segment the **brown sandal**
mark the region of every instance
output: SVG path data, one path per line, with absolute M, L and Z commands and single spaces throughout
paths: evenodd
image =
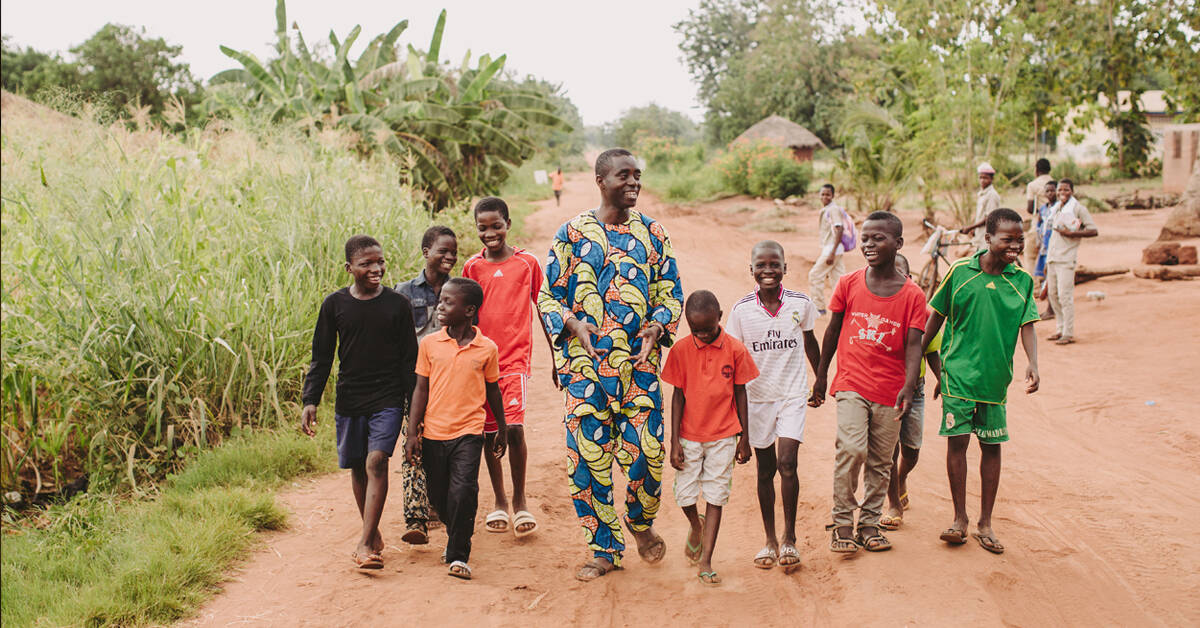
M 851 554 L 856 552 L 861 548 L 852 536 L 853 530 L 852 526 L 846 525 L 844 526 L 837 526 L 832 529 L 832 533 L 830 549 L 833 552 Z M 844 530 L 848 531 L 847 534 L 838 534 Z
M 587 582 L 594 580 L 621 568 L 606 559 L 594 558 L 582 566 L 575 576 L 578 581 Z
M 890 550 L 893 546 L 890 542 L 880 531 L 879 526 L 868 525 L 864 525 L 859 527 L 856 533 L 855 540 L 857 544 L 867 551 L 874 552 L 878 552 Z M 871 534 L 864 534 L 864 529 L 871 529 L 875 532 Z

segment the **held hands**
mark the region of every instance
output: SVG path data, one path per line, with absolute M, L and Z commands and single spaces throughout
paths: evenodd
M 1031 394 L 1037 392 L 1040 386 L 1040 376 L 1037 367 L 1031 364 L 1026 368 L 1025 382 L 1027 383 L 1026 392 L 1027 394 Z
M 656 322 L 652 322 L 639 332 L 638 336 L 642 339 L 642 346 L 640 351 L 635 358 L 635 366 L 641 366 L 646 362 L 653 348 L 661 338 L 664 330 L 661 324 Z
M 591 334 L 599 335 L 600 330 L 596 325 L 571 317 L 565 321 L 564 325 L 571 334 L 580 341 L 582 347 L 587 354 L 594 360 L 599 360 L 600 357 L 596 349 L 592 346 L 591 339 Z
M 834 261 L 834 256 L 835 255 L 831 254 L 826 258 L 825 263 L 827 265 L 833 265 L 835 260 Z
M 817 376 L 814 380 L 810 397 L 808 401 L 808 405 L 813 408 L 820 407 L 825 401 L 826 381 L 824 377 Z
M 506 452 L 507 446 L 507 426 L 498 429 L 494 439 L 493 448 L 492 448 L 494 457 L 498 459 L 502 458 Z
M 677 439 L 672 439 L 670 450 L 670 462 L 672 467 L 678 471 L 683 470 L 684 457 L 681 446 Z
M 899 421 L 908 414 L 912 406 L 912 399 L 914 395 L 914 387 L 909 387 L 905 386 L 898 395 L 894 408 L 898 410 L 898 413 L 894 420 Z
M 310 404 L 305 406 L 302 411 L 300 426 L 301 432 L 310 437 L 316 436 L 314 428 L 317 424 L 317 406 Z
M 735 461 L 739 464 L 745 464 L 750 461 L 751 453 L 751 449 L 747 437 L 744 433 L 739 436 L 736 447 Z

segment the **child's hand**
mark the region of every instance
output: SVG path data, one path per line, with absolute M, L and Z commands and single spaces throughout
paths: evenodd
M 420 448 L 421 438 L 417 437 L 416 438 L 410 437 L 406 439 L 404 449 L 405 461 L 410 464 L 414 464 L 419 457 L 421 452 Z
M 672 467 L 678 471 L 684 470 L 683 469 L 684 458 L 681 445 L 676 441 L 673 440 L 671 444 L 670 461 Z
M 825 379 L 821 377 L 814 378 L 814 380 L 810 397 L 808 401 L 808 405 L 815 408 L 820 406 L 824 403 L 825 397 L 826 383 Z
M 300 430 L 306 435 L 310 437 L 314 437 L 315 433 L 314 427 L 317 425 L 317 409 L 315 405 L 310 404 L 303 407 L 301 419 Z
M 1031 394 L 1037 392 L 1040 386 L 1040 376 L 1037 368 L 1033 365 L 1027 366 L 1025 380 L 1027 384 L 1026 391 L 1027 394 Z
M 745 464 L 750 461 L 751 453 L 751 448 L 747 438 L 744 434 L 739 436 L 736 447 L 735 461 L 739 464 Z
M 493 450 L 493 454 L 496 459 L 502 458 L 506 452 L 507 446 L 507 427 L 499 429 L 494 439 Z
M 894 420 L 899 421 L 908 414 L 912 406 L 912 400 L 914 393 L 914 389 L 910 387 L 903 387 L 898 395 L 894 408 L 898 410 L 898 413 Z
M 935 379 L 935 388 L 932 395 L 932 399 L 935 400 L 940 396 L 940 383 L 941 383 L 940 379 Z

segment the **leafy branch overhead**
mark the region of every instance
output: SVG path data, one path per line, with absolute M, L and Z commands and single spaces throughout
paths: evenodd
M 275 121 L 292 119 L 319 127 L 344 127 L 357 131 L 366 149 L 384 149 L 409 166 L 409 182 L 424 189 L 433 207 L 440 209 L 466 197 L 495 192 L 511 170 L 535 154 L 535 140 L 554 130 L 571 130 L 553 99 L 553 90 L 535 82 L 513 83 L 502 76 L 507 56 L 482 55 L 472 67 L 469 52 L 456 68 L 439 60 L 447 12 L 440 12 L 428 49 L 423 52 L 410 45 L 403 51 L 397 41 L 409 24 L 406 19 L 371 40 L 355 60 L 349 54 L 362 32 L 357 25 L 342 39 L 329 32 L 332 59 L 311 47 L 293 22 L 289 30 L 284 0 L 277 0 L 275 58 L 263 63 L 251 53 L 221 45 L 222 52 L 243 66 L 214 75 L 212 85 L 233 84 L 241 89 L 209 89 L 209 111 L 263 110 Z

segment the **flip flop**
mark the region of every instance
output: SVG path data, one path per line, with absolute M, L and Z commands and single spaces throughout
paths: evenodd
M 701 583 L 707 585 L 719 585 L 722 581 L 719 575 L 714 571 L 709 572 L 702 572 L 698 573 L 698 577 Z
M 352 557 L 356 563 L 356 567 L 360 570 L 378 570 L 383 568 L 384 564 L 380 555 L 376 552 L 372 552 L 364 556 L 361 555 L 356 552 L 352 552 Z
M 978 533 L 974 533 L 972 536 L 978 541 L 981 547 L 990 552 L 996 554 L 1002 554 L 1005 548 L 1004 547 L 993 534 L 985 535 Z
M 448 575 L 465 580 L 472 580 L 472 575 L 470 567 L 464 561 L 453 561 L 448 568 Z
M 784 573 L 788 573 L 800 567 L 800 556 L 798 551 L 794 544 L 785 542 L 781 544 L 778 562 L 783 569 Z
M 654 532 L 650 527 L 647 531 L 653 534 L 652 540 L 644 547 L 639 543 L 637 550 L 639 555 L 644 561 L 652 564 L 661 562 L 665 556 L 666 550 L 665 541 L 661 536 Z M 657 553 L 654 551 L 657 547 L 659 550 Z
M 685 538 L 685 557 L 689 562 L 690 565 L 696 565 L 698 562 L 703 550 L 703 542 L 693 545 L 690 541 L 690 527 L 689 531 Z M 702 529 L 705 515 L 699 515 Z
M 778 555 L 776 550 L 768 546 L 764 546 L 754 557 L 754 563 L 755 567 L 766 570 L 774 567 L 778 559 Z M 767 562 L 759 562 L 764 560 Z
M 1059 338 L 1055 342 L 1056 345 L 1065 345 L 1074 344 L 1075 340 L 1071 337 L 1064 336 Z
M 488 532 L 495 533 L 502 533 L 507 532 L 510 526 L 510 519 L 508 513 L 502 510 L 496 510 L 487 515 L 485 522 L 485 528 Z M 502 523 L 502 526 L 492 526 L 496 523 Z
M 428 533 L 417 528 L 409 528 L 400 539 L 403 541 L 412 545 L 422 545 L 428 543 Z
M 1047 337 L 1046 340 L 1050 341 L 1054 341 L 1058 340 L 1063 336 L 1059 333 L 1055 333 Z
M 575 578 L 580 581 L 586 582 L 594 580 L 621 568 L 608 561 L 597 558 L 593 558 L 592 560 L 584 564 L 577 573 Z M 587 570 L 591 570 L 595 574 L 589 574 Z
M 901 510 L 907 510 L 909 506 L 910 501 L 908 492 L 903 493 L 905 494 L 900 495 L 899 500 Z
M 903 522 L 903 517 L 898 515 L 896 516 L 886 514 L 880 517 L 879 526 L 887 530 L 892 531 L 899 529 Z
M 523 510 L 516 513 L 513 519 L 512 525 L 514 532 L 516 538 L 521 538 L 534 533 L 538 527 L 538 523 L 532 514 L 528 511 Z M 524 530 L 520 529 L 524 525 L 528 525 L 531 524 L 531 526 Z
M 965 530 L 961 530 L 954 528 L 949 528 L 940 534 L 940 540 L 953 545 L 961 545 L 966 543 L 967 538 L 967 534 Z

